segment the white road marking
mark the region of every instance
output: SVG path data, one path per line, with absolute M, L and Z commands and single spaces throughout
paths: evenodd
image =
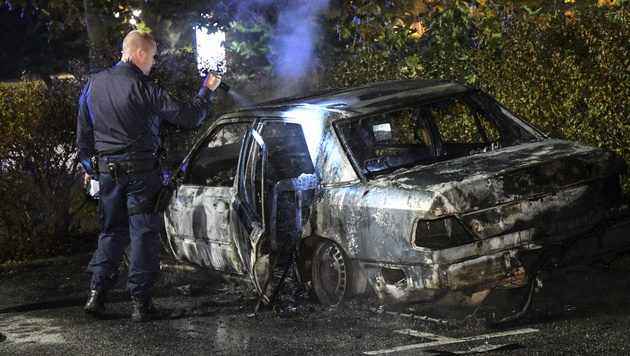
M 537 332 L 540 330 L 529 328 L 525 329 L 523 329 L 479 335 L 461 338 L 454 338 L 416 331 L 411 329 L 399 330 L 394 331 L 394 332 L 407 335 L 431 339 L 433 341 L 422 343 L 403 346 L 380 350 L 363 352 L 364 354 L 373 355 L 378 355 L 429 347 L 441 346 L 444 345 L 474 341 L 507 336 L 511 336 L 529 333 Z

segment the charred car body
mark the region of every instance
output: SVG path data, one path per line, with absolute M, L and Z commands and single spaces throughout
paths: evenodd
M 609 151 L 563 140 L 551 139 L 512 114 L 492 98 L 465 83 L 439 80 L 407 80 L 378 83 L 267 103 L 223 115 L 195 145 L 171 179 L 178 185 L 165 213 L 167 249 L 180 260 L 230 273 L 249 276 L 261 294 L 270 294 L 266 284 L 288 266 L 302 284 L 311 287 L 323 304 L 334 305 L 353 295 L 374 291 L 382 301 L 405 302 L 429 301 L 457 295 L 457 303 L 478 304 L 491 289 L 521 287 L 532 281 L 543 265 L 558 265 L 614 253 L 628 248 L 627 227 L 628 209 L 619 183 L 627 167 L 619 156 Z

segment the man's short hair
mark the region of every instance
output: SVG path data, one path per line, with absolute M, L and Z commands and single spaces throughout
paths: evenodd
M 135 51 L 140 48 L 144 50 L 148 50 L 156 44 L 155 40 L 149 33 L 139 30 L 134 30 L 127 34 L 123 41 L 122 49 L 123 53 L 130 53 Z

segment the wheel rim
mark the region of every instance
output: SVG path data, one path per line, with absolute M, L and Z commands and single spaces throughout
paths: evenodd
M 314 257 L 313 266 L 313 281 L 316 294 L 322 304 L 335 306 L 342 302 L 346 295 L 348 275 L 346 260 L 341 250 L 333 243 L 325 241 L 317 249 Z

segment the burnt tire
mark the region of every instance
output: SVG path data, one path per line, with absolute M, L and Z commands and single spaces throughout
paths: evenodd
M 312 270 L 312 280 L 315 293 L 319 301 L 323 304 L 329 306 L 337 306 L 349 297 L 349 283 L 351 276 L 350 264 L 348 258 L 342 249 L 336 244 L 328 240 L 324 240 L 318 244 L 313 255 Z

